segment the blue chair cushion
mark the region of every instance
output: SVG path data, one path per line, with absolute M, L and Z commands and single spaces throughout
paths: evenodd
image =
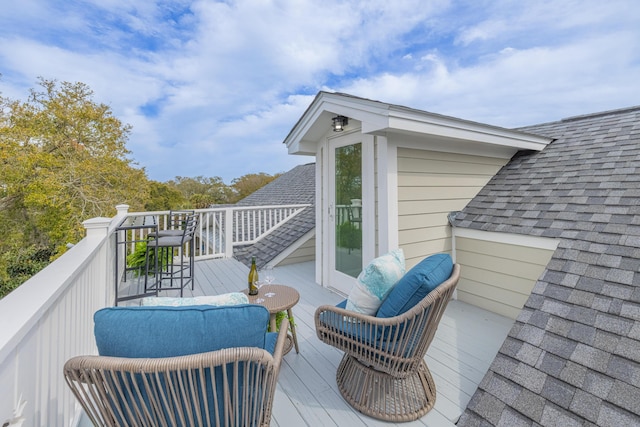
M 337 316 L 331 313 L 321 313 L 320 317 L 320 321 L 325 324 L 333 326 L 345 336 L 356 340 L 357 341 L 371 344 L 377 341 L 379 333 L 379 328 L 373 327 L 369 323 L 353 322 L 347 321 L 341 316 Z M 348 300 L 346 299 L 336 305 L 337 308 L 347 309 Z
M 395 317 L 407 311 L 413 307 L 425 297 L 430 292 L 450 277 L 453 269 L 453 263 L 450 255 L 446 254 L 436 254 L 426 258 L 411 269 L 403 276 L 393 288 L 381 305 L 376 315 L 377 317 L 382 318 Z
M 157 306 L 115 307 L 98 310 L 94 316 L 94 332 L 99 355 L 135 358 L 149 357 L 153 358 L 172 357 L 205 352 L 234 347 L 256 347 L 266 349 L 275 345 L 275 338 L 267 334 L 269 312 L 264 306 L 246 304 L 231 306 L 183 306 L 179 307 Z

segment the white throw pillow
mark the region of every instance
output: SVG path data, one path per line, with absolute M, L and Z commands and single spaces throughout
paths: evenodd
M 182 298 L 164 297 L 146 297 L 141 300 L 141 305 L 148 306 L 181 306 L 204 305 L 220 306 L 231 305 L 248 304 L 249 302 L 247 295 L 241 292 L 232 292 L 223 294 L 210 296 L 186 297 Z
M 402 249 L 396 249 L 371 261 L 362 271 L 357 278 L 357 280 L 349 295 L 347 300 L 346 309 L 357 312 L 370 315 L 375 315 L 382 302 L 392 288 L 405 273 L 405 259 Z

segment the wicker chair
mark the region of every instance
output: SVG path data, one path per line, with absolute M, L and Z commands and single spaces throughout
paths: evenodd
M 273 355 L 265 349 L 254 347 L 226 348 L 209 352 L 171 357 L 155 358 L 134 358 L 103 356 L 79 356 L 66 361 L 63 376 L 94 426 L 259 426 L 264 427 L 270 424 L 273 401 L 288 328 L 288 321 L 284 319 L 276 341 Z
M 342 395 L 349 404 L 366 415 L 387 421 L 402 422 L 414 420 L 423 416 L 434 407 L 436 396 L 436 387 L 424 358 L 436 331 L 438 324 L 458 282 L 460 271 L 459 265 L 454 265 L 451 276 L 409 310 L 395 317 L 381 318 L 357 313 L 338 307 L 326 305 L 318 308 L 315 315 L 316 332 L 321 341 L 345 352 L 336 374 L 337 384 Z

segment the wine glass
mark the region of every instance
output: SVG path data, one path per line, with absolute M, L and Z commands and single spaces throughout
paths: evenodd
M 263 277 L 265 282 L 269 285 L 270 285 L 274 282 L 275 278 L 274 272 L 273 271 L 273 267 L 269 265 L 268 265 L 264 267 Z M 272 297 L 276 294 L 273 292 L 268 292 L 264 294 L 267 297 Z
M 265 285 L 264 281 L 259 280 L 255 282 L 256 287 L 258 288 L 258 293 L 259 291 L 260 293 L 260 288 Z M 256 298 L 255 302 L 259 304 L 263 303 L 266 300 L 260 296 L 259 297 L 259 293 L 258 294 L 258 298 Z

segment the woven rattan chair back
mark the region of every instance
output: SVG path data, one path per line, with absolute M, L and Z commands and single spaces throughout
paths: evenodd
M 324 342 L 345 352 L 338 369 L 336 377 L 339 388 L 346 401 L 366 415 L 389 421 L 408 421 L 417 419 L 427 413 L 434 406 L 436 394 L 435 384 L 424 359 L 448 303 L 452 296 L 460 276 L 460 266 L 455 264 L 451 276 L 409 310 L 395 317 L 381 318 L 365 315 L 328 305 L 322 306 L 316 310 L 315 321 L 317 336 Z
M 143 358 L 139 359 L 98 356 L 78 356 L 67 361 L 64 367 L 64 375 L 67 383 L 90 419 L 95 426 L 119 426 L 144 427 L 167 426 L 269 426 L 274 395 L 286 336 L 284 332 L 279 334 L 273 357 L 268 351 L 254 347 L 230 348 L 206 353 L 166 358 Z M 280 330 L 287 331 L 287 322 Z

